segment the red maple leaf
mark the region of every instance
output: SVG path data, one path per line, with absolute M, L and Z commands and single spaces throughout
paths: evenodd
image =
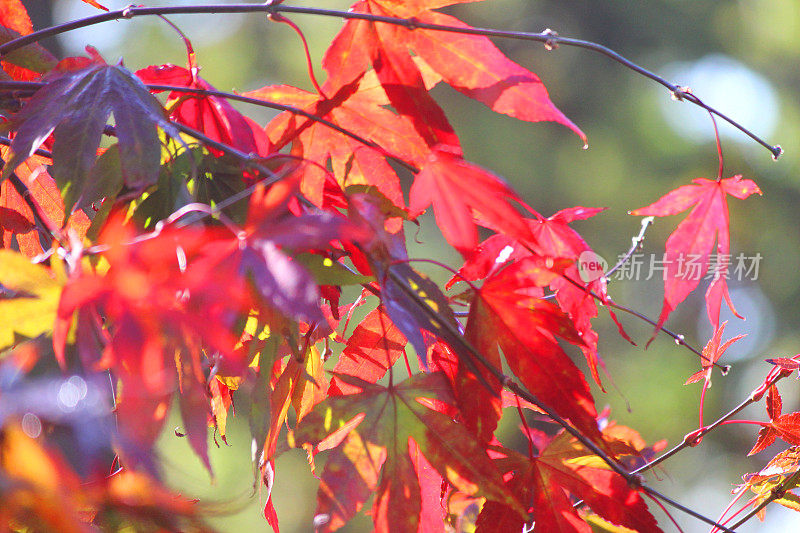
M 449 403 L 453 402 L 448 381 L 440 373 L 416 374 L 399 384 L 393 384 L 386 388 L 354 377 L 341 374 L 335 376 L 352 387 L 353 393 L 330 397 L 319 404 L 302 421 L 295 432 L 297 442 L 318 446 L 338 431 L 347 431 L 347 436 L 338 438 L 339 445 L 333 450 L 326 463 L 318 498 L 318 511 L 326 510 L 332 515 L 330 523 L 323 526 L 323 531 L 331 531 L 349 519 L 371 493 L 375 494 L 373 520 L 376 531 L 416 531 L 424 525 L 420 523 L 423 506 L 421 502 L 420 462 L 414 460 L 419 451 L 432 467 L 458 489 L 468 494 L 495 498 L 519 512 L 521 508 L 514 497 L 503 485 L 500 475 L 475 437 L 463 426 L 444 414 L 431 409 L 429 399 Z
M 406 339 L 399 330 L 391 321 L 383 307 L 379 306 L 365 317 L 351 334 L 334 370 L 335 373 L 355 376 L 375 384 L 396 361 L 400 357 L 405 355 Z M 353 388 L 346 383 L 334 377 L 331 381 L 328 395 L 336 395 L 352 392 Z
M 302 192 L 313 203 L 321 206 L 326 169 L 329 161 L 337 182 L 343 187 L 362 184 L 374 186 L 396 206 L 403 208 L 405 204 L 397 175 L 384 157 L 390 155 L 419 165 L 427 153 L 427 145 L 406 119 L 383 107 L 388 102 L 380 86 L 362 78 L 337 88 L 329 81 L 322 86 L 325 97 L 288 86 L 268 86 L 245 94 L 246 96 L 293 106 L 326 120 L 379 146 L 380 150 L 365 145 L 327 125 L 287 113 L 280 115 L 266 126 L 266 131 L 277 150 L 289 142 L 294 142 L 293 152 L 318 165 L 308 167 L 303 174 Z
M 47 219 L 42 222 L 54 228 L 61 228 L 64 224 L 80 238 L 84 238 L 91 222 L 84 212 L 79 210 L 74 212 L 65 222 L 64 203 L 55 181 L 45 170 L 45 165 L 50 163 L 49 159 L 34 155 L 17 167 L 16 174 L 31 193 L 31 201 L 39 207 L 39 213 Z M 4 180 L 0 185 L 0 235 L 2 239 L 0 247 L 9 248 L 13 240 L 17 241 L 20 252 L 29 257 L 33 257 L 43 252 L 38 232 L 46 232 L 50 228 L 42 228 L 38 226 L 33 212 L 10 180 Z M 0 147 L 4 161 L 9 156 L 8 147 Z
M 553 105 L 541 81 L 536 75 L 511 61 L 484 36 L 439 32 L 417 28 L 412 31 L 403 27 L 379 24 L 358 20 L 349 20 L 335 38 L 322 62 L 330 77 L 340 85 L 347 84 L 373 65 L 392 103 L 398 111 L 411 117 L 421 134 L 431 145 L 446 144 L 452 149 L 458 147 L 458 142 L 440 109 L 425 93 L 422 77 L 409 56 L 409 50 L 419 56 L 437 72 L 445 82 L 464 94 L 485 104 L 495 111 L 523 120 L 534 121 L 550 120 L 566 125 L 585 139 L 583 133 Z M 378 15 L 406 18 L 413 17 L 421 22 L 470 28 L 456 18 L 432 10 L 452 4 L 465 3 L 464 0 L 436 0 L 405 2 L 377 0 L 364 0 L 355 3 L 350 10 Z
M 602 444 L 602 439 L 596 421 L 597 414 L 589 387 L 583 375 L 558 344 L 556 337 L 560 337 L 576 345 L 581 345 L 582 341 L 571 320 L 554 304 L 542 299 L 542 287 L 552 283 L 567 265 L 536 257 L 529 257 L 516 262 L 487 278 L 482 287 L 477 291 L 471 307 L 465 336 L 495 368 L 501 368 L 498 347 L 501 348 L 509 367 L 527 389 L 545 404 L 570 421 L 586 436 Z
M 562 431 L 544 448 L 538 457 L 530 458 L 502 447 L 491 448 L 504 456 L 496 460 L 502 471 L 512 474 L 508 484 L 510 490 L 530 504 L 529 511 L 534 513 L 535 525 L 533 531 L 537 533 L 562 532 L 590 533 L 592 529 L 577 513 L 567 493 L 581 500 L 597 514 L 611 523 L 629 528 L 641 533 L 661 531 L 637 490 L 630 487 L 624 478 L 611 470 L 580 459 L 590 456 L 575 440 Z M 494 531 L 518 531 L 523 529 L 524 522 L 519 515 L 500 503 L 488 501 L 484 506 L 476 524 L 478 533 L 486 533 Z
M 732 344 L 747 335 L 739 335 L 726 341 L 721 344 L 721 338 L 728 321 L 724 321 L 717 329 L 702 351 L 702 355 L 701 360 L 702 370 L 695 373 L 687 379 L 686 384 L 698 382 L 701 378 L 705 380 L 705 388 L 710 387 L 711 371 L 713 366 Z
M 64 287 L 59 304 L 53 335 L 55 354 L 62 366 L 66 366 L 65 345 L 76 311 L 78 316 L 77 332 L 79 353 L 82 345 L 88 352 L 79 354 L 87 368 L 96 370 L 111 369 L 124 385 L 118 408 L 121 429 L 131 461 L 148 460 L 145 454 L 137 460 L 136 456 L 151 447 L 165 418 L 170 396 L 179 384 L 183 393 L 180 404 L 188 438 L 193 448 L 210 468 L 207 456 L 207 421 L 210 411 L 202 360 L 209 353 L 231 376 L 242 372 L 246 363 L 233 350 L 239 336 L 234 333 L 235 321 L 254 307 L 243 279 L 235 271 L 235 265 L 222 262 L 222 257 L 204 252 L 204 247 L 215 238 L 212 231 L 166 230 L 157 236 L 133 243 L 135 232 L 116 216 L 107 223 L 100 239 L 110 268 L 104 273 L 85 270 L 76 274 Z M 99 347 L 84 340 L 97 337 L 101 340 Z
M 726 277 L 730 258 L 729 217 L 727 202 L 727 194 L 739 199 L 744 199 L 754 193 L 761 194 L 759 187 L 751 180 L 736 176 L 716 181 L 700 178 L 694 179 L 692 185 L 681 186 L 650 205 L 630 212 L 634 215 L 651 216 L 666 216 L 678 214 L 693 206 L 692 210 L 669 237 L 666 244 L 664 279 L 665 293 L 663 305 L 653 337 L 665 322 L 670 314 L 697 286 L 708 270 L 713 252 L 716 260 L 716 271 L 705 295 L 708 316 L 715 330 L 719 327 L 719 314 L 723 297 L 729 308 L 736 314 L 728 292 Z M 690 262 L 697 265 L 696 269 L 688 267 Z M 716 252 L 712 251 L 716 240 Z
M 719 359 L 732 344 L 747 335 L 740 335 L 730 339 L 721 345 L 721 340 L 727 321 L 724 321 L 717 329 L 712 337 L 703 349 L 701 355 L 701 360 L 702 370 L 697 372 L 688 378 L 685 384 L 693 383 L 703 379 L 704 381 L 700 397 L 699 418 L 699 424 L 701 428 L 704 427 L 703 420 L 703 410 L 706 390 L 711 386 L 711 378 L 713 367 Z
M 773 384 L 767 392 L 766 405 L 766 410 L 770 419 L 769 423 L 764 425 L 759 431 L 757 440 L 755 444 L 747 455 L 752 455 L 762 451 L 774 443 L 777 437 L 792 445 L 800 445 L 800 412 L 795 412 L 787 414 L 781 414 L 782 408 L 782 400 L 777 388 Z
M 271 152 L 269 142 L 260 126 L 251 119 L 242 115 L 224 98 L 183 93 L 174 89 L 169 95 L 169 99 L 172 103 L 170 110 L 170 118 L 206 134 L 209 138 L 236 148 L 244 152 L 265 156 Z M 194 56 L 189 54 L 189 69 L 170 64 L 150 66 L 135 73 L 144 83 L 157 84 L 208 90 L 215 88 L 198 75 L 199 69 L 194 62 Z M 220 151 L 211 147 L 208 149 L 216 155 L 221 155 Z M 154 89 L 155 93 L 162 92 Z
M 3 71 L 15 80 L 28 81 L 38 79 L 42 73 L 55 66 L 56 60 L 47 50 L 37 43 L 32 43 L 5 56 L 1 62 Z M 0 5 L 0 44 L 33 32 L 33 27 L 31 21 L 23 4 L 20 0 L 4 0 Z
M 536 218 L 525 218 L 533 238 L 522 242 L 507 234 L 494 235 L 483 241 L 467 259 L 457 275 L 448 282 L 447 287 L 462 279 L 473 280 L 482 279 L 513 261 L 528 257 L 535 253 L 545 257 L 562 258 L 578 261 L 583 253 L 592 252 L 589 245 L 569 224 L 574 221 L 587 219 L 602 212 L 605 208 L 590 208 L 578 206 L 561 210 L 550 217 L 544 217 L 528 206 L 523 204 Z M 600 384 L 598 365 L 603 363 L 597 353 L 597 334 L 591 326 L 591 319 L 598 315 L 595 299 L 588 291 L 593 292 L 602 298 L 606 297 L 606 283 L 603 277 L 586 280 L 582 278 L 576 265 L 570 265 L 563 271 L 564 277 L 554 277 L 549 287 L 556 292 L 556 298 L 561 308 L 570 316 L 583 341 L 581 349 L 586 358 L 595 382 Z

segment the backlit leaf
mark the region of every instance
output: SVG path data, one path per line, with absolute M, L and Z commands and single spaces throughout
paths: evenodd
M 0 277 L 4 290 L 17 295 L 10 298 L 0 296 L 0 316 L 5 317 L 0 322 L 0 349 L 12 345 L 15 341 L 15 334 L 34 337 L 52 330 L 54 323 L 63 281 L 59 281 L 45 266 L 33 264 L 22 254 L 8 250 L 0 250 Z
M 666 244 L 664 279 L 665 293 L 663 305 L 654 336 L 674 309 L 695 289 L 708 270 L 713 255 L 716 267 L 712 280 L 706 292 L 706 304 L 708 316 L 714 329 L 719 328 L 719 314 L 723 297 L 731 310 L 736 314 L 728 292 L 726 274 L 730 258 L 729 216 L 727 202 L 727 195 L 743 200 L 755 193 L 760 195 L 761 191 L 754 181 L 737 176 L 716 181 L 700 178 L 693 180 L 693 184 L 682 186 L 672 191 L 651 205 L 632 211 L 632 215 L 651 216 L 671 216 L 693 207 L 689 214 L 669 237 Z M 696 270 L 689 261 L 696 263 Z M 716 240 L 716 250 L 712 251 Z

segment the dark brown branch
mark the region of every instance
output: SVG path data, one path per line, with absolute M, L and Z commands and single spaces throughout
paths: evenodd
M 500 30 L 484 28 L 458 27 L 426 23 L 413 18 L 399 18 L 357 12 L 283 5 L 269 3 L 263 4 L 246 4 L 149 7 L 129 7 L 50 27 L 10 41 L 0 46 L 0 58 L 24 46 L 61 33 L 109 21 L 151 15 L 241 13 L 264 13 L 268 14 L 289 13 L 334 17 L 344 19 L 358 19 L 402 26 L 410 30 L 420 29 L 530 41 L 543 43 L 550 49 L 560 45 L 582 48 L 601 54 L 635 72 L 652 80 L 668 89 L 675 99 L 690 102 L 727 122 L 770 151 L 776 160 L 784 151 L 777 145 L 771 145 L 731 118 L 708 105 L 684 88 L 670 82 L 628 59 L 610 48 L 594 42 L 560 36 L 549 30 L 540 33 Z

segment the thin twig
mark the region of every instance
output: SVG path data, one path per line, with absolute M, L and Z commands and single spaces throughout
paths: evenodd
M 738 129 L 771 152 L 774 160 L 784 153 L 779 145 L 771 145 L 731 118 L 703 102 L 697 97 L 676 84 L 670 82 L 628 59 L 612 49 L 594 42 L 560 36 L 550 30 L 538 33 L 468 27 L 456 27 L 423 22 L 413 17 L 409 18 L 391 17 L 351 11 L 291 6 L 269 2 L 265 4 L 243 4 L 146 7 L 131 7 L 92 16 L 43 29 L 7 42 L 0 46 L 0 58 L 19 48 L 46 38 L 76 29 L 114 20 L 134 18 L 138 16 L 184 14 L 251 13 L 257 12 L 270 14 L 289 13 L 334 17 L 344 19 L 356 19 L 402 26 L 410 30 L 420 29 L 539 42 L 543 43 L 550 49 L 560 45 L 582 48 L 601 54 L 631 70 L 667 88 L 675 99 L 692 103 L 727 122 Z
M 644 240 L 645 234 L 648 228 L 654 221 L 654 216 L 649 216 L 642 219 L 639 233 L 631 239 L 632 243 L 630 248 L 628 250 L 611 269 L 604 273 L 604 278 L 607 280 L 632 257 L 636 250 L 640 248 Z
M 670 458 L 685 448 L 697 445 L 702 438 L 713 430 L 726 422 L 750 405 L 757 402 L 761 399 L 768 388 L 776 383 L 781 379 L 790 375 L 790 372 L 782 371 L 779 367 L 775 367 L 770 372 L 764 382 L 757 388 L 743 401 L 713 423 L 690 433 L 685 436 L 683 441 L 658 457 L 632 472 L 632 473 L 639 474 L 651 469 Z

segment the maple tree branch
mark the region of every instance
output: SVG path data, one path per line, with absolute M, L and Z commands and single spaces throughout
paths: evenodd
M 229 145 L 212 139 L 201 132 L 175 121 L 170 121 L 172 125 L 184 133 L 200 141 L 206 145 L 217 149 L 239 160 L 245 166 L 258 171 L 268 176 L 267 180 L 261 182 L 268 186 L 284 177 L 269 169 L 258 162 L 261 158 L 255 154 L 248 154 Z
M 587 287 L 584 286 L 566 275 L 562 275 L 563 278 L 571 283 L 597 300 L 601 305 L 627 313 L 640 319 L 658 328 L 657 322 L 651 319 L 645 315 L 633 309 L 617 303 L 610 298 L 603 298 Z M 663 332 L 674 339 L 676 344 L 685 346 L 689 350 L 701 358 L 719 368 L 723 374 L 727 374 L 730 370 L 730 365 L 720 365 L 717 361 L 712 361 L 699 350 L 687 342 L 683 334 L 678 334 L 662 326 L 661 325 L 658 332 Z
M 33 197 L 33 194 L 26 184 L 22 181 L 16 173 L 12 172 L 7 178 L 26 205 L 31 211 L 36 226 L 41 227 L 52 242 L 53 240 L 61 242 L 65 239 L 61 232 L 42 210 Z M 11 140 L 4 137 L 0 137 L 0 144 L 10 145 Z M 5 161 L 0 158 L 0 171 L 5 165 Z M 46 157 L 50 157 L 49 152 L 43 151 L 47 153 Z
M 657 498 L 671 506 L 687 514 L 716 528 L 729 533 L 735 533 L 735 528 L 729 528 L 713 520 L 690 508 L 683 505 L 654 489 L 641 484 L 642 488 L 648 492 L 652 496 Z
M 611 299 L 607 299 L 603 302 L 598 295 L 596 295 L 591 291 L 586 290 L 605 305 L 612 308 L 626 313 L 636 317 L 656 327 L 657 327 L 657 322 L 643 314 L 633 309 L 617 303 Z M 658 330 L 673 338 L 676 344 L 684 346 L 705 361 L 712 362 L 707 356 L 703 355 L 701 351 L 687 342 L 684 335 L 676 333 L 663 326 Z M 714 366 L 717 366 L 723 373 L 727 373 L 731 368 L 727 365 L 721 365 L 717 362 L 713 362 Z
M 603 55 L 631 70 L 667 88 L 675 100 L 689 102 L 720 118 L 735 127 L 771 152 L 773 160 L 783 155 L 783 149 L 778 145 L 771 145 L 736 121 L 707 104 L 687 90 L 644 68 L 604 45 L 589 41 L 561 36 L 549 29 L 538 33 L 471 27 L 457 27 L 423 22 L 413 17 L 409 18 L 394 17 L 348 11 L 319 8 L 291 6 L 268 2 L 264 4 L 227 4 L 150 7 L 128 7 L 49 27 L 9 41 L 0 46 L 0 58 L 22 47 L 52 36 L 81 28 L 114 20 L 134 18 L 138 16 L 180 14 L 257 13 L 275 14 L 282 13 L 293 13 L 370 21 L 402 26 L 410 30 L 422 29 L 544 43 L 550 51 L 560 45 L 586 49 Z
M 61 233 L 42 211 L 38 204 L 34 199 L 32 193 L 25 183 L 18 177 L 16 173 L 12 172 L 8 179 L 16 191 L 23 200 L 32 213 L 35 225 L 43 229 L 45 234 L 49 239 L 48 245 L 52 244 L 52 240 L 63 241 L 64 236 Z
M 688 434 L 684 437 L 683 441 L 658 457 L 637 469 L 633 470 L 633 473 L 638 474 L 651 469 L 670 458 L 682 450 L 688 447 L 693 447 L 697 445 L 703 437 L 732 418 L 748 406 L 761 400 L 766 390 L 777 382 L 790 374 L 785 371 L 777 371 L 777 373 L 774 368 L 771 372 L 776 372 L 773 376 L 769 377 L 744 400 L 710 425 L 703 427 Z
M 34 151 L 34 155 L 38 155 L 52 160 L 52 152 L 44 149 L 38 149 Z M 7 137 L 0 136 L 0 145 L 9 146 L 12 144 L 13 140 Z
M 611 269 L 604 273 L 603 277 L 607 280 L 609 280 L 610 276 L 625 264 L 632 256 L 636 250 L 640 248 L 644 240 L 645 234 L 648 228 L 654 221 L 654 216 L 643 217 L 641 221 L 641 227 L 639 233 L 631 239 L 632 243 L 630 248 L 628 250 Z

